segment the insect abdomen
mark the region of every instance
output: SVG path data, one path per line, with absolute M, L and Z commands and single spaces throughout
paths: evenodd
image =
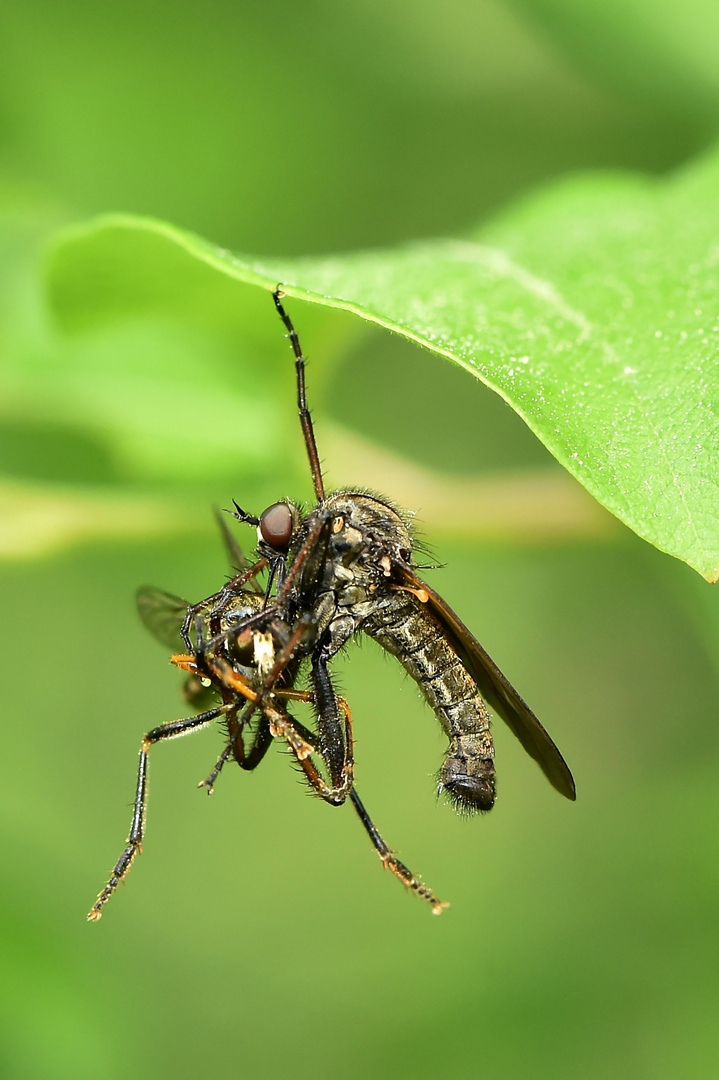
M 425 698 L 437 716 L 450 741 L 439 779 L 440 790 L 445 790 L 458 807 L 466 811 L 491 809 L 495 796 L 494 752 L 488 711 L 474 681 L 430 614 L 417 607 L 416 601 L 405 594 L 397 593 L 383 610 L 372 614 L 362 623 L 362 630 L 398 659 L 420 688 Z

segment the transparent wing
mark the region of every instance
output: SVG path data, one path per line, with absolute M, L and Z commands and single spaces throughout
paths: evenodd
M 139 589 L 136 595 L 137 608 L 142 622 L 156 640 L 175 652 L 183 652 L 184 648 L 180 633 L 189 606 L 188 602 L 174 595 L 152 586 L 144 586 Z
M 576 790 L 572 774 L 557 747 L 539 720 L 513 687 L 488 654 L 442 597 L 415 575 L 411 568 L 400 565 L 400 569 L 408 585 L 425 593 L 427 597 L 426 606 L 440 625 L 448 640 L 477 685 L 483 697 L 505 722 L 527 752 L 539 765 L 555 789 L 573 802 L 576 798 Z

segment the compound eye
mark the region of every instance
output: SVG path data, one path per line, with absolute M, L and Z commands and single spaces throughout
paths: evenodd
M 293 527 L 292 514 L 286 503 L 280 502 L 269 506 L 260 516 L 259 528 L 262 539 L 271 547 L 282 550 L 288 548 L 292 535 Z

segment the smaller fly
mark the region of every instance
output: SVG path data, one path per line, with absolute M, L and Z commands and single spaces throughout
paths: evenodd
M 193 605 L 152 587 L 139 590 L 139 616 L 157 639 L 175 651 L 171 662 L 188 674 L 184 695 L 197 714 L 153 728 L 143 737 L 131 827 L 126 846 L 87 918 L 96 921 L 141 849 L 145 828 L 149 747 L 220 721 L 226 729 L 225 747 L 210 774 L 201 783 L 210 793 L 224 764 L 232 758 L 244 771 L 256 768 L 274 740 L 287 746 L 314 794 L 335 807 L 350 799 L 383 864 L 439 914 L 446 905 L 387 846 L 360 800 L 355 784 L 352 717 L 347 703 L 335 690 L 330 662 L 357 635 L 366 634 L 399 660 L 431 706 L 449 742 L 437 782 L 462 814 L 491 810 L 495 800 L 494 750 L 488 705 L 503 719 L 552 784 L 568 800 L 577 797 L 571 772 L 544 727 L 450 606 L 419 577 L 410 517 L 384 497 L 358 488 L 326 493 L 305 390 L 305 362 L 296 332 L 281 302 L 283 295 L 279 286 L 272 296 L 294 352 L 299 416 L 317 503 L 309 511 L 288 500 L 278 501 L 256 518 L 236 505 L 232 517 L 257 529 L 257 556 L 251 566 L 222 520 L 221 527 L 235 575 L 217 592 Z M 293 703 L 307 703 L 315 714 L 312 728 L 304 726 L 290 712 Z

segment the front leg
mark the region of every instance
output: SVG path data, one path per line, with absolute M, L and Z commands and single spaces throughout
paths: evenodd
M 257 577 L 267 566 L 269 561 L 265 558 L 261 558 L 253 565 L 244 569 L 227 583 L 216 593 L 195 604 L 188 607 L 180 632 L 184 645 L 188 652 L 192 652 L 192 643 L 190 637 L 190 631 L 194 618 L 207 609 L 211 607 L 211 614 L 221 611 L 233 597 L 237 595 L 243 586 Z

